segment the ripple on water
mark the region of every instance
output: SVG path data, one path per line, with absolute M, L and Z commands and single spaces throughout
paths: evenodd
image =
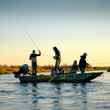
M 13 75 L 2 75 L 4 76 L 0 76 L 0 110 L 43 110 L 109 110 L 110 108 L 110 90 L 109 85 L 110 87 L 110 81 L 105 79 L 99 80 L 95 80 L 94 82 L 83 84 L 62 83 L 61 84 L 43 83 L 39 83 L 35 85 L 29 84 L 21 84 L 17 82 L 19 81 L 15 79 L 14 80 Z M 110 77 L 109 73 L 108 75 L 107 73 L 107 78 L 109 74 L 109 78 Z

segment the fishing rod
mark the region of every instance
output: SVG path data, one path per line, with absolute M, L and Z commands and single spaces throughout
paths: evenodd
M 39 50 L 38 46 L 36 44 L 29 33 L 27 31 L 26 33 L 28 37 L 31 41 L 32 43 L 35 47 L 35 49 L 36 47 L 38 51 Z
M 35 48 L 37 48 L 38 51 L 39 49 L 35 42 L 32 38 L 30 34 L 27 32 L 26 33 L 27 37 L 30 39 Z M 49 57 L 51 56 L 47 55 L 45 54 L 45 55 L 42 56 L 45 56 L 46 55 L 46 56 Z

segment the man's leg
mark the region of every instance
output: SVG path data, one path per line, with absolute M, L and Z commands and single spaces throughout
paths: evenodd
M 85 72 L 84 68 L 80 68 L 81 73 L 84 73 Z
M 59 58 L 56 62 L 56 66 L 58 70 L 60 67 L 61 60 Z

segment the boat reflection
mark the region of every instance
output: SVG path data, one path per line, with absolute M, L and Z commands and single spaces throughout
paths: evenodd
M 44 91 L 46 90 L 44 89 L 43 88 L 41 92 L 41 88 L 38 87 L 42 85 L 33 85 L 32 90 L 32 110 L 43 110 L 45 107 L 45 110 L 65 110 L 63 109 L 73 110 L 73 107 L 74 109 L 76 105 L 77 105 L 76 109 L 83 110 L 88 110 L 87 103 L 87 93 L 86 84 L 68 84 L 69 88 L 66 88 L 67 85 L 61 84 L 52 84 L 48 86 L 50 87 L 45 89 L 48 91 Z M 45 93 L 46 92 L 51 92 L 49 93 Z M 51 89 L 50 90 L 50 91 L 47 90 Z M 45 95 L 43 95 L 44 92 Z

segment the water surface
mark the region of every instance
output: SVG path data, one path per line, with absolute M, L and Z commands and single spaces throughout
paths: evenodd
M 39 83 L 35 85 L 31 84 L 21 84 L 20 85 L 19 80 L 15 79 L 13 75 L 12 74 L 8 75 L 0 75 L 0 110 L 110 110 L 110 73 L 105 72 L 104 75 L 101 76 L 90 83 L 84 83 L 86 84 L 80 83 L 76 84 L 74 83 L 62 83 L 58 84 L 46 83 Z

